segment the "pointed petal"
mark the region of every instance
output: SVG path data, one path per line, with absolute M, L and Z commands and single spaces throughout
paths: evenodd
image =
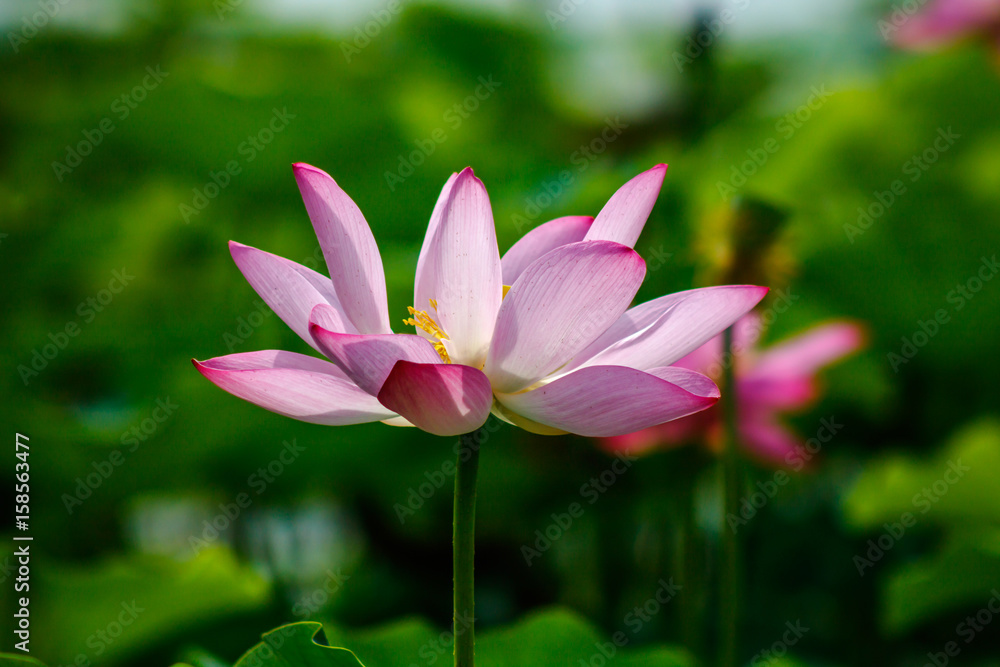
M 383 385 L 378 396 L 383 405 L 399 414 L 421 429 L 437 435 L 452 436 L 471 432 L 485 423 L 490 411 L 492 396 L 489 380 L 480 370 L 471 367 L 457 364 L 439 364 L 417 363 L 401 360 L 396 363 Z
M 445 183 L 433 208 L 417 262 L 415 280 L 414 306 L 422 310 L 426 304 L 427 297 L 421 298 L 423 292 L 432 291 L 433 285 L 421 285 L 422 279 L 428 279 L 432 276 L 425 269 L 431 250 L 435 243 L 435 238 L 440 225 L 443 213 L 449 202 L 452 189 L 459 174 L 453 172 Z
M 374 398 L 357 387 L 333 364 L 316 358 L 284 351 L 265 351 L 235 354 L 211 359 L 203 362 L 193 360 L 195 367 L 209 380 L 227 392 L 270 411 L 306 422 L 329 425 L 346 425 L 390 419 L 396 416 Z
M 402 359 L 413 362 L 437 364 L 441 359 L 430 342 L 416 335 L 398 334 L 356 335 L 332 332 L 314 323 L 310 330 L 321 351 L 327 356 L 357 385 L 372 396 L 376 396 L 396 362 Z
M 373 235 L 359 208 L 328 174 L 319 169 L 303 163 L 295 163 L 294 173 L 308 213 L 321 246 L 334 287 L 345 312 L 360 333 L 390 333 L 384 272 L 380 255 Z
M 430 300 L 436 300 L 436 312 L 428 311 L 449 337 L 446 347 L 453 362 L 480 367 L 485 356 L 502 297 L 502 275 L 492 212 L 486 189 L 470 168 L 465 168 L 454 180 L 444 202 L 440 203 L 440 218 L 432 214 L 432 225 L 436 225 L 431 238 L 425 241 L 422 258 L 415 281 L 415 309 L 428 310 Z
M 310 345 L 316 347 L 308 331 L 309 314 L 316 305 L 323 304 L 329 306 L 333 313 L 329 316 L 338 322 L 336 331 L 356 331 L 347 319 L 330 284 L 320 291 L 329 280 L 305 267 L 283 258 L 230 240 L 229 247 L 235 263 L 256 292 L 281 319 Z
M 707 398 L 720 399 L 720 392 L 716 384 L 708 377 L 698 372 L 683 368 L 671 366 L 651 368 L 646 372 L 670 383 L 678 386 L 695 395 Z
M 504 285 L 512 286 L 516 280 L 529 265 L 550 251 L 567 244 L 583 241 L 593 221 L 591 216 L 566 216 L 546 222 L 529 231 L 508 250 L 501 259 Z
M 698 395 L 652 374 L 625 367 L 605 366 L 593 366 L 578 370 L 535 389 L 514 394 L 498 394 L 496 398 L 508 408 L 535 421 L 576 434 L 591 437 L 609 437 L 633 432 L 706 409 L 717 401 L 717 395 Z
M 752 286 L 723 286 L 698 289 L 667 296 L 630 309 L 600 338 L 579 354 L 567 370 L 589 365 L 624 365 L 642 370 L 672 364 L 710 340 L 735 322 L 758 303 L 767 292 L 768 288 Z
M 585 238 L 587 240 L 605 240 L 617 242 L 630 247 L 634 246 L 651 212 L 661 188 L 667 168 L 667 164 L 660 164 L 634 177 L 620 188 L 609 200 L 594 221 Z
M 603 333 L 626 309 L 640 286 L 645 273 L 645 264 L 639 255 L 624 245 L 605 241 L 571 243 L 551 251 L 527 268 L 508 293 L 500 309 L 490 351 L 484 369 L 498 391 L 510 393 L 526 387 L 558 369 Z
M 815 327 L 801 334 L 772 346 L 762 352 L 753 369 L 753 376 L 788 377 L 804 376 L 814 374 L 821 368 L 839 360 L 862 348 L 865 344 L 866 336 L 864 329 L 859 325 L 851 322 L 836 322 Z

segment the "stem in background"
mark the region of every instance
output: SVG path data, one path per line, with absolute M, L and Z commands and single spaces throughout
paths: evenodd
M 696 456 L 689 456 L 688 465 L 682 468 L 682 478 L 678 485 L 679 497 L 677 522 L 675 558 L 683 587 L 683 594 L 679 596 L 680 616 L 679 622 L 682 641 L 693 656 L 700 659 L 702 655 L 704 638 L 703 631 L 705 596 L 705 563 L 704 544 L 697 526 L 695 495 L 701 460 L 699 452 L 692 452 Z
M 454 616 L 453 621 L 455 667 L 474 667 L 474 540 L 476 493 L 481 429 L 461 437 L 457 457 L 453 525 Z
M 723 385 L 722 408 L 725 431 L 725 445 L 722 459 L 724 508 L 721 519 L 722 549 L 719 605 L 720 609 L 721 637 L 719 656 L 719 667 L 736 667 L 738 663 L 738 629 L 741 611 L 740 545 L 735 531 L 728 524 L 727 515 L 739 516 L 741 485 L 738 443 L 737 401 L 735 382 L 735 357 L 733 349 L 733 327 L 724 332 L 723 350 L 726 360 Z

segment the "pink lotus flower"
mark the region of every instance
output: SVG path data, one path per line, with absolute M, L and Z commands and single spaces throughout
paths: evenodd
M 921 11 L 904 19 L 889 18 L 894 22 L 890 29 L 892 42 L 904 48 L 919 49 L 931 49 L 970 36 L 978 34 L 985 36 L 996 49 L 1000 49 L 1000 0 L 931 0 Z
M 762 327 L 757 315 L 748 315 L 737 323 L 734 333 L 736 392 L 740 443 L 751 457 L 767 465 L 790 467 L 802 445 L 801 439 L 781 423 L 781 414 L 805 409 L 818 398 L 820 391 L 816 375 L 820 369 L 860 349 L 864 345 L 865 335 L 860 325 L 840 321 L 818 326 L 759 352 L 754 347 Z M 638 432 L 605 439 L 601 445 L 612 451 L 644 452 L 656 448 L 675 446 L 701 438 L 713 449 L 721 449 L 723 430 L 719 408 L 714 408 L 692 416 Z M 720 335 L 677 362 L 675 366 L 705 373 L 718 381 L 723 373 L 723 341 Z
M 330 278 L 275 255 L 233 242 L 229 243 L 234 260 L 254 289 L 284 322 L 330 361 L 285 351 L 240 353 L 193 363 L 204 376 L 226 391 L 273 412 L 311 423 L 341 425 L 380 421 L 395 425 L 413 425 L 440 436 L 467 433 L 484 424 L 491 411 L 502 419 L 536 433 L 608 436 L 631 432 L 706 409 L 718 400 L 718 387 L 704 375 L 672 364 L 726 328 L 760 301 L 767 289 L 754 286 L 714 287 L 673 294 L 628 309 L 645 275 L 645 264 L 633 248 L 658 195 L 667 165 L 659 165 L 633 178 L 613 196 L 596 218 L 566 217 L 547 222 L 525 235 L 500 259 L 488 193 L 469 167 L 448 179 L 433 210 L 416 268 L 414 306 L 409 311 L 416 334 L 395 334 L 390 327 L 382 262 L 372 232 L 356 204 L 321 170 L 299 162 L 293 170 L 330 271 Z

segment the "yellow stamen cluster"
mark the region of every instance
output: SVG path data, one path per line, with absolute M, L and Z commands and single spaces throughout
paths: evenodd
M 404 324 L 413 326 L 427 333 L 432 339 L 434 348 L 445 363 L 451 363 L 450 358 L 444 345 L 443 341 L 449 339 L 448 335 L 444 332 L 433 318 L 425 311 L 417 310 L 411 306 L 407 308 L 411 317 L 403 320 Z M 430 306 L 436 313 L 437 307 L 437 302 L 433 299 L 429 299 Z

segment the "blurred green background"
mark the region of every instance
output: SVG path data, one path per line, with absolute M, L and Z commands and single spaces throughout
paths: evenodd
M 427 665 L 450 660 L 450 650 L 424 650 L 451 622 L 451 480 L 440 473 L 455 443 L 417 431 L 376 425 L 329 428 L 294 422 L 233 398 L 202 379 L 189 360 L 266 348 L 312 352 L 262 303 L 236 269 L 225 246 L 230 238 L 309 265 L 322 260 L 289 166 L 303 160 L 329 172 L 362 209 L 378 241 L 386 268 L 391 314 L 405 318 L 417 255 L 432 206 L 448 174 L 471 164 L 490 192 L 501 251 L 538 223 L 567 214 L 595 214 L 622 182 L 660 161 L 671 166 L 638 248 L 650 267 L 638 300 L 702 284 L 720 243 L 716 226 L 738 195 L 782 208 L 790 214 L 768 284 L 799 297 L 765 334 L 772 342 L 828 318 L 849 317 L 868 323 L 870 348 L 825 373 L 826 397 L 793 424 L 807 438 L 831 415 L 844 426 L 810 472 L 797 473 L 742 530 L 746 595 L 740 657 L 750 664 L 919 665 L 956 640 L 963 665 L 997 665 L 1000 622 L 983 623 L 983 612 L 1000 583 L 1000 444 L 997 336 L 1000 280 L 967 297 L 954 295 L 1000 249 L 1000 76 L 988 48 L 972 41 L 928 55 L 898 52 L 884 42 L 877 23 L 893 7 L 885 3 L 721 2 L 733 21 L 719 25 L 687 3 L 549 2 L 431 3 L 83 2 L 6 2 L 0 16 L 0 272 L 6 292 L 0 318 L 4 438 L 0 499 L 14 505 L 14 432 L 31 437 L 32 655 L 53 664 L 158 665 L 216 656 L 229 665 L 268 629 L 295 620 L 321 620 L 369 665 Z M 718 602 L 706 586 L 717 564 L 720 508 L 709 454 L 689 449 L 656 453 L 637 462 L 529 566 L 522 552 L 613 460 L 584 438 L 536 436 L 502 425 L 482 449 L 478 519 L 477 606 L 483 646 L 533 664 L 526 646 L 567 644 L 565 664 L 603 664 L 595 646 L 624 630 L 634 664 L 689 664 L 687 649 L 712 651 Z M 701 579 L 685 581 L 676 567 L 678 499 L 689 488 L 696 495 Z M 14 518 L 6 508 L 0 526 L 0 579 L 5 629 L 12 614 Z M 970 470 L 924 514 L 912 498 L 960 459 Z M 640 624 L 630 615 L 672 577 L 682 592 Z M 904 536 L 883 539 L 907 510 L 918 518 Z M 951 319 L 914 344 L 940 308 Z M 966 643 L 961 623 L 979 613 L 979 628 Z M 809 630 L 791 645 L 782 636 L 796 622 Z M 750 467 L 748 484 L 772 479 L 773 471 Z M 760 164 L 760 149 L 769 141 L 780 147 Z M 13 650 L 13 635 L 4 630 L 0 650 Z

